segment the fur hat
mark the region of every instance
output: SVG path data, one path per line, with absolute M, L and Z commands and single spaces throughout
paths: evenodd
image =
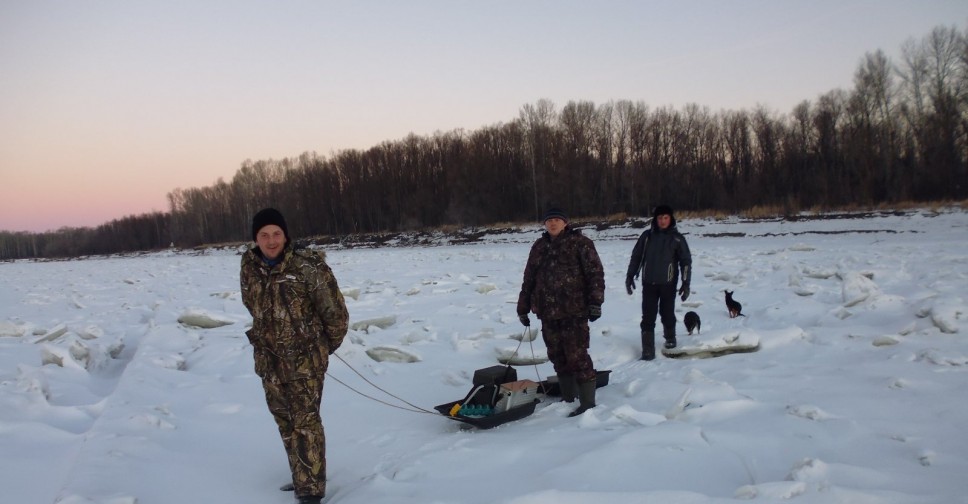
M 671 207 L 667 205 L 660 205 L 656 206 L 653 212 L 653 217 L 656 217 L 660 215 L 669 215 L 671 218 L 673 215 L 673 211 Z
M 289 240 L 288 230 L 285 219 L 279 211 L 273 208 L 265 208 L 256 213 L 252 222 L 252 240 L 257 242 L 256 238 L 260 229 L 268 225 L 276 225 L 281 228 L 287 241 Z
M 568 223 L 568 218 L 564 211 L 558 208 L 553 207 L 547 210 L 544 215 L 542 219 L 542 223 L 543 223 L 550 219 L 554 218 L 558 218 Z

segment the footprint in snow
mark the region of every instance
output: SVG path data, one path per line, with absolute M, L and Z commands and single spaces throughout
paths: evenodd
M 833 418 L 834 417 L 816 406 L 810 405 L 797 405 L 795 406 L 788 406 L 786 410 L 788 414 L 798 417 L 816 421 L 820 421 Z

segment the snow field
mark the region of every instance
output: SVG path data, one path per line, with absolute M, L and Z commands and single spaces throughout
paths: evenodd
M 516 355 L 518 378 L 542 379 L 553 373 L 539 336 L 525 332 L 514 311 L 524 263 L 538 228 L 473 245 L 327 251 L 347 301 L 353 328 L 330 366 L 322 408 L 328 439 L 329 503 L 493 503 L 664 502 L 935 503 L 965 502 L 963 476 L 968 469 L 967 407 L 962 399 L 968 376 L 968 344 L 965 340 L 968 216 L 953 212 L 917 212 L 869 218 L 789 222 L 681 221 L 694 256 L 693 294 L 676 312 L 695 311 L 702 317 L 702 334 L 687 337 L 680 324 L 681 345 L 717 344 L 728 339 L 759 340 L 759 351 L 706 359 L 639 360 L 640 292 L 626 296 L 623 279 L 637 229 L 588 230 L 605 264 L 607 292 L 602 319 L 592 324 L 592 356 L 598 369 L 611 369 L 610 384 L 598 390 L 598 406 L 578 418 L 565 418 L 574 406 L 544 400 L 532 416 L 485 431 L 469 430 L 433 411 L 433 406 L 464 397 L 474 371 Z M 276 489 L 290 477 L 281 444 L 265 405 L 244 332 L 250 320 L 238 294 L 239 257 L 235 251 L 211 251 L 205 254 L 167 253 L 58 262 L 0 264 L 0 479 L 8 502 L 135 504 L 182 502 L 291 502 L 292 496 Z M 383 401 L 414 410 L 373 387 L 354 373 L 429 413 L 395 408 L 363 396 L 336 381 Z M 746 317 L 729 319 L 722 291 L 734 291 Z

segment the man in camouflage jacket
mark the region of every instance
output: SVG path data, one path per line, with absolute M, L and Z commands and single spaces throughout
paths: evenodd
M 592 241 L 567 225 L 567 216 L 560 209 L 551 209 L 544 216 L 545 233 L 533 244 L 525 269 L 523 281 L 517 304 L 517 312 L 523 325 L 530 326 L 528 313 L 533 311 L 542 323 L 542 335 L 559 381 L 563 399 L 571 403 L 578 396 L 581 405 L 568 416 L 575 416 L 594 406 L 597 375 L 588 352 L 590 338 L 588 322 L 597 320 L 601 315 L 601 307 L 604 301 L 604 275 L 603 266 Z
M 277 424 L 288 456 L 295 492 L 300 503 L 318 503 L 325 494 L 326 482 L 325 438 L 320 413 L 322 390 L 329 357 L 341 344 L 347 332 L 348 314 L 342 294 L 322 252 L 294 248 L 291 244 L 284 218 L 278 211 L 270 208 L 258 212 L 253 220 L 252 233 L 256 245 L 243 253 L 240 276 L 242 299 L 254 320 L 247 336 L 253 348 L 256 373 L 261 377 L 268 406 Z

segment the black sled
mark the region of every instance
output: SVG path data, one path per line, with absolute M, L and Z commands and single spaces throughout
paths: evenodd
M 542 391 L 545 395 L 552 396 L 561 396 L 560 386 L 557 375 L 554 375 L 539 383 L 539 391 Z M 600 388 L 607 385 L 609 381 L 610 370 L 599 370 L 596 375 L 596 388 Z
M 481 429 L 489 429 L 511 421 L 522 419 L 532 414 L 543 395 L 560 396 L 560 387 L 556 375 L 540 382 L 535 382 L 528 380 L 518 380 L 516 370 L 509 366 L 493 366 L 475 370 L 472 389 L 462 400 L 452 401 L 434 407 L 438 412 L 451 419 Z M 597 371 L 596 389 L 608 384 L 610 371 Z
M 475 370 L 472 389 L 462 400 L 452 401 L 434 407 L 438 412 L 451 419 L 481 429 L 489 429 L 511 421 L 522 419 L 532 414 L 539 400 L 539 384 L 529 380 L 517 380 L 516 370 L 509 366 L 494 366 Z

